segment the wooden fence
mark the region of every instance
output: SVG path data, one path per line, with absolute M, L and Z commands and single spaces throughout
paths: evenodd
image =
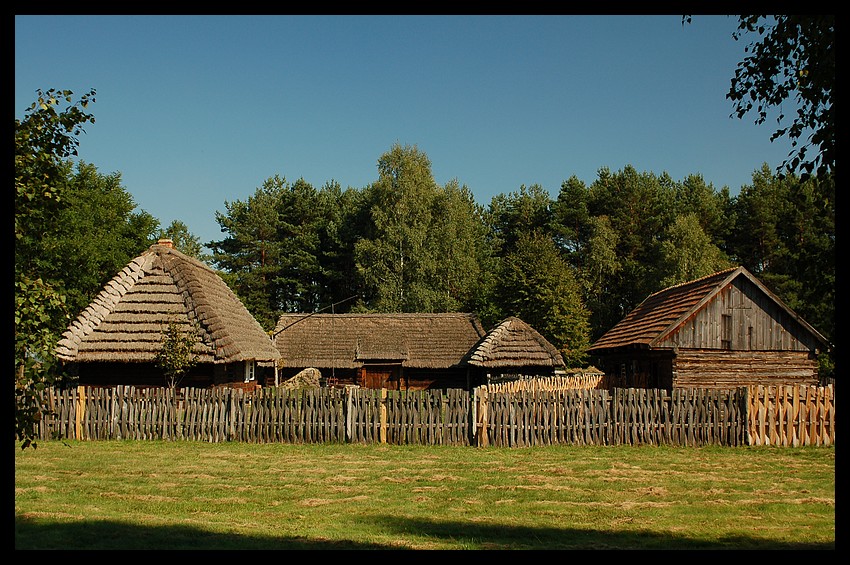
M 803 445 L 834 445 L 835 424 L 834 385 L 819 387 L 794 385 L 796 386 L 758 386 L 748 387 L 747 419 L 750 445 L 798 446 Z
M 597 390 L 503 393 L 480 390 L 479 394 L 487 398 L 479 403 L 485 413 L 477 420 L 481 435 L 478 445 L 521 446 L 564 444 L 609 445 L 671 445 L 694 446 L 711 444 L 737 446 L 748 444 L 746 425 L 746 388 L 727 391 L 703 389 L 676 389 L 671 392 L 655 389 L 613 389 L 613 391 Z
M 518 447 L 541 445 L 766 445 L 781 446 L 834 445 L 835 411 L 833 387 L 757 386 L 726 390 L 702 389 L 676 389 L 671 392 L 654 389 L 594 389 L 505 391 L 492 385 L 469 391 L 454 389 L 438 391 L 394 391 L 357 388 L 292 390 L 272 387 L 249 392 L 232 388 L 198 389 L 138 388 L 129 386 L 46 389 L 40 398 L 45 414 L 35 430 L 37 438 L 170 440 L 310 443 L 337 442 Z

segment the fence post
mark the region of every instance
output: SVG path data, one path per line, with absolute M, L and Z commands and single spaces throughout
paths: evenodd
M 741 435 L 745 445 L 749 446 L 753 445 L 753 439 L 750 432 L 751 426 L 751 410 L 752 408 L 750 398 L 751 388 L 747 386 L 739 387 L 739 392 L 741 396 L 740 404 L 742 407 L 742 419 L 743 428 Z
M 113 393 L 111 407 L 110 430 L 110 437 L 118 440 L 123 439 L 121 434 L 119 417 L 120 415 L 120 398 L 122 397 L 123 385 L 118 385 L 113 389 Z
M 85 393 L 85 386 L 78 386 L 77 406 L 75 422 L 75 431 L 77 440 L 82 440 L 82 423 L 85 413 L 85 404 L 86 400 Z
M 473 429 L 477 430 L 478 438 L 477 446 L 486 447 L 489 445 L 489 437 L 487 424 L 488 416 L 488 395 L 486 386 L 481 386 L 474 389 L 475 395 L 473 403 L 475 407 L 476 416 L 473 422 Z
M 387 443 L 387 409 L 386 405 L 387 401 L 387 389 L 381 387 L 380 402 L 380 406 L 379 439 L 380 443 Z
M 354 390 L 351 386 L 344 389 L 345 399 L 345 441 L 349 443 L 352 442 L 353 432 L 353 398 Z
M 227 416 L 228 436 L 225 441 L 234 441 L 236 434 L 236 426 L 235 415 L 237 410 L 235 404 L 236 400 L 235 395 L 235 390 L 240 390 L 238 389 L 228 388 L 226 391 L 228 399 L 229 412 Z

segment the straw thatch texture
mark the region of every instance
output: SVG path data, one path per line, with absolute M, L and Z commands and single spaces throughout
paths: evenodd
M 188 331 L 196 332 L 200 339 L 195 349 L 201 363 L 221 363 L 251 360 L 266 362 L 275 361 L 279 356 L 268 335 L 219 276 L 205 264 L 165 245 L 154 244 L 140 256 L 132 260 L 122 271 L 106 284 L 103 290 L 68 328 L 56 348 L 57 357 L 65 361 L 86 362 L 97 361 L 152 362 L 161 348 L 163 332 L 172 320 Z
M 515 317 L 509 317 L 496 326 L 475 348 L 470 354 L 468 364 L 475 366 L 493 369 L 542 367 L 549 368 L 558 368 L 566 366 L 559 351 L 538 332 L 525 322 Z
M 281 355 L 281 366 L 291 368 L 311 367 L 352 369 L 361 367 L 365 362 L 388 361 L 401 363 L 405 367 L 430 369 L 447 368 L 460 366 L 466 354 L 486 334 L 476 315 L 463 313 L 404 314 L 285 314 L 280 318 L 275 331 L 275 343 Z

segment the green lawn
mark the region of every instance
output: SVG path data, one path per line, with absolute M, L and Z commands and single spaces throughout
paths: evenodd
M 128 441 L 76 442 L 49 441 L 23 451 L 15 444 L 15 547 L 19 549 L 835 549 L 835 448 L 766 448 L 576 447 L 496 448 L 357 445 L 313 445 Z

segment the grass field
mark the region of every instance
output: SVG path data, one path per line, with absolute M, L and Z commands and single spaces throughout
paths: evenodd
M 753 448 L 585 447 L 494 448 L 363 445 L 313 445 L 128 441 L 76 442 L 49 441 L 26 451 L 15 445 L 15 549 L 517 549 L 835 549 L 835 448 Z

